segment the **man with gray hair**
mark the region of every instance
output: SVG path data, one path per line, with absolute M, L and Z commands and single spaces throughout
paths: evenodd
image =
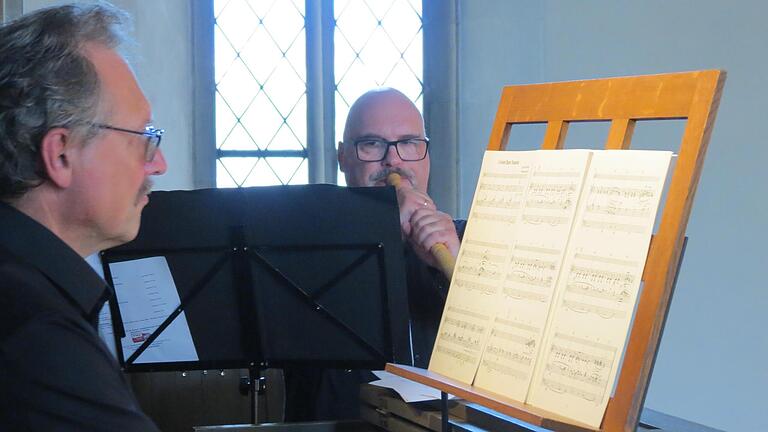
M 147 201 L 151 185 L 150 176 L 163 174 L 168 166 L 158 148 L 163 131 L 152 127 L 150 107 L 125 59 L 117 51 L 125 15 L 107 5 L 75 6 L 69 5 L 37 11 L 0 27 L 0 300 L 0 430 L 34 431 L 152 431 L 158 429 L 141 411 L 117 363 L 97 334 L 98 312 L 113 292 L 82 258 L 133 239 L 138 232 L 141 212 Z

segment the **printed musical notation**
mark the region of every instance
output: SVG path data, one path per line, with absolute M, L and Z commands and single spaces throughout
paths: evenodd
M 604 151 L 567 150 L 522 152 L 486 152 L 468 223 L 430 365 L 432 371 L 511 398 L 598 427 L 617 374 L 619 358 L 625 344 L 657 208 L 670 158 L 669 152 Z
M 491 332 L 491 337 L 506 341 L 516 345 L 522 350 L 522 354 L 516 354 L 511 351 L 504 350 L 498 347 L 494 348 L 499 351 L 491 353 L 498 355 L 516 359 L 516 362 L 524 364 L 530 364 L 530 360 L 535 352 L 537 345 L 536 339 L 532 337 L 494 328 Z
M 532 225 L 547 225 L 554 226 L 563 225 L 569 222 L 568 217 L 540 215 L 523 214 L 521 219 L 524 223 Z
M 528 193 L 536 195 L 573 195 L 577 190 L 577 184 L 572 182 L 568 183 L 543 183 L 531 182 L 528 187 Z
M 511 258 L 509 271 L 506 280 L 516 282 L 522 284 L 540 287 L 552 287 L 556 274 L 557 262 L 550 260 L 546 260 L 515 255 Z
M 474 358 L 472 355 L 453 349 L 446 347 L 441 344 L 437 344 L 435 347 L 436 352 L 445 355 L 451 359 L 457 361 L 462 366 L 473 363 Z
M 472 275 L 488 279 L 497 280 L 502 279 L 505 274 L 495 266 L 484 264 L 470 264 L 462 263 L 456 265 L 456 272 L 465 275 Z M 476 289 L 475 284 L 464 281 L 460 284 L 470 289 Z M 483 292 L 488 291 L 484 289 Z
M 522 192 L 523 188 L 520 184 L 507 184 L 489 183 L 481 182 L 478 187 L 479 192 L 480 191 L 508 192 Z
M 626 313 L 623 311 L 588 303 L 569 300 L 563 300 L 562 304 L 564 308 L 577 313 L 591 313 L 596 315 L 601 318 L 606 319 L 622 318 L 626 317 Z
M 606 395 L 610 375 L 617 350 L 611 346 L 560 333 L 556 333 L 546 359 L 546 364 L 542 378 L 542 383 L 545 388 L 558 394 L 565 393 L 584 400 L 590 403 L 600 403 Z
M 526 373 L 499 361 L 495 361 L 488 358 L 482 358 L 481 365 L 483 371 L 490 376 L 498 374 L 518 380 L 525 380 L 528 378 L 528 374 Z
M 599 394 L 587 391 L 579 387 L 566 385 L 558 381 L 547 379 L 542 379 L 542 385 L 543 387 L 555 393 L 570 395 L 596 405 L 599 405 L 601 398 Z
M 636 276 L 627 271 L 622 272 L 602 270 L 586 267 L 574 265 L 571 269 L 569 275 L 569 280 L 565 291 L 590 297 L 608 300 L 617 303 L 625 303 L 630 299 L 631 295 L 630 289 L 635 285 Z
M 473 211 L 470 217 L 476 220 L 496 222 L 500 222 L 505 223 L 511 225 L 515 224 L 517 219 L 516 215 L 507 215 L 490 213 Z
M 447 342 L 451 344 L 474 350 L 480 349 L 480 338 L 474 337 L 453 331 L 442 331 L 438 336 L 441 342 Z
M 527 258 L 516 255 L 511 258 L 510 264 L 513 269 L 532 274 L 541 274 L 548 271 L 555 271 L 557 263 L 555 261 L 538 259 L 536 258 Z
M 626 343 L 629 326 L 641 279 L 651 233 L 671 155 L 667 152 L 639 152 L 627 150 L 619 152 L 595 152 L 590 162 L 570 238 L 555 290 L 556 297 L 542 349 L 543 354 L 534 376 L 528 403 L 574 418 L 595 427 L 599 426 L 618 371 L 619 357 Z M 560 329 L 567 329 L 567 335 Z
M 506 209 L 509 210 L 519 209 L 522 207 L 522 203 L 519 198 L 511 197 L 487 195 L 489 196 L 482 196 L 475 201 L 477 207 L 484 208 Z
M 646 217 L 650 214 L 651 210 L 649 206 L 644 206 L 635 208 L 623 206 L 615 204 L 607 204 L 603 205 L 597 204 L 589 204 L 587 207 L 587 213 L 609 215 L 630 217 L 639 218 Z
M 574 201 L 570 198 L 566 196 L 561 197 L 557 196 L 534 196 L 527 199 L 525 203 L 526 208 L 543 209 L 568 209 L 573 205 Z
M 504 179 L 525 180 L 528 176 L 528 170 L 523 167 L 520 172 L 511 172 L 513 173 L 505 172 L 481 172 L 480 178 L 485 178 Z
M 631 200 L 647 201 L 652 199 L 654 196 L 654 192 L 652 188 L 648 187 L 637 188 L 629 187 L 625 187 L 594 185 L 590 188 L 590 193 L 597 196 L 604 195 L 613 198 L 621 198 Z
M 463 372 L 458 376 L 470 383 L 478 364 L 487 333 L 489 317 L 481 312 L 471 310 L 453 305 L 448 305 L 445 309 L 438 333 L 434 351 L 430 363 L 430 370 L 447 370 Z
M 631 234 L 642 234 L 645 229 L 645 227 L 641 225 L 635 224 L 609 222 L 586 219 L 582 220 L 582 227 L 598 230 L 605 232 L 623 232 Z
M 444 321 L 445 325 L 448 326 L 454 327 L 461 330 L 465 330 L 470 332 L 474 334 L 482 334 L 486 328 L 482 325 L 479 325 L 475 323 L 452 317 L 447 317 Z
M 490 262 L 499 264 L 503 264 L 505 260 L 505 256 L 492 253 L 489 249 L 479 250 L 466 248 L 461 250 L 461 257 L 465 259 L 473 258 L 482 261 L 486 262 Z
M 492 328 L 482 356 L 481 365 L 477 375 L 475 385 L 489 390 L 508 395 L 519 400 L 524 399 L 531 378 L 537 355 L 541 329 L 530 325 L 503 318 L 495 317 Z

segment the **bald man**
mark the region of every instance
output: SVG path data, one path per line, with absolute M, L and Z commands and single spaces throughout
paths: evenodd
M 436 262 L 429 249 L 437 243 L 444 243 L 453 256 L 457 256 L 465 221 L 454 221 L 451 216 L 438 210 L 427 192 L 430 168 L 429 145 L 421 113 L 403 93 L 391 88 L 371 90 L 363 95 L 351 106 L 346 122 L 343 140 L 338 146 L 338 160 L 348 186 L 361 187 L 386 186 L 389 173 L 398 173 L 402 180 L 397 192 L 403 238 L 406 242 L 405 257 L 414 366 L 427 368 L 448 289 L 448 281 L 436 267 Z M 376 378 L 367 371 L 347 371 L 287 370 L 285 374 L 287 391 L 286 421 L 330 420 L 357 417 L 359 412 L 359 384 Z
M 425 135 L 424 123 L 421 114 L 411 100 L 395 89 L 385 88 L 370 91 L 361 96 L 351 107 L 346 122 L 343 141 L 338 144 L 338 157 L 339 165 L 349 186 L 386 186 L 389 173 L 398 173 L 403 181 L 397 193 L 403 235 L 419 258 L 429 266 L 436 267 L 435 259 L 428 250 L 437 243 L 444 243 L 455 258 L 458 254 L 459 239 L 454 221 L 448 214 L 438 211 L 433 201 L 427 193 L 430 168 L 430 162 L 428 150 L 429 142 Z

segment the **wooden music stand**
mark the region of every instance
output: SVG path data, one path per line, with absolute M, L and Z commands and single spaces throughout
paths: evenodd
M 611 121 L 605 149 L 629 149 L 636 121 L 679 119 L 687 120 L 658 230 L 652 239 L 643 275 L 644 286 L 639 298 L 615 392 L 608 404 L 600 432 L 635 431 L 644 400 L 670 301 L 685 237 L 686 228 L 726 76 L 723 70 L 707 70 L 690 72 L 514 86 L 504 88 L 487 150 L 504 150 L 508 141 L 510 129 L 515 124 L 547 123 L 542 149 L 563 149 L 569 122 Z M 405 366 L 388 364 L 388 371 L 480 404 L 535 425 L 559 431 L 581 431 L 594 429 L 537 408 L 459 383 L 431 372 Z

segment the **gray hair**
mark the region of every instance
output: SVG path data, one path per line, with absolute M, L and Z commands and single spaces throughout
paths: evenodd
M 40 154 L 41 141 L 47 132 L 56 127 L 68 128 L 87 142 L 98 132 L 93 126 L 99 115 L 100 83 L 94 66 L 84 54 L 84 45 L 94 42 L 115 50 L 123 41 L 123 30 L 128 21 L 127 14 L 108 4 L 87 5 L 68 5 L 43 9 L 21 17 L 0 27 L 0 200 L 12 200 L 22 196 L 29 190 L 43 183 L 47 178 Z

